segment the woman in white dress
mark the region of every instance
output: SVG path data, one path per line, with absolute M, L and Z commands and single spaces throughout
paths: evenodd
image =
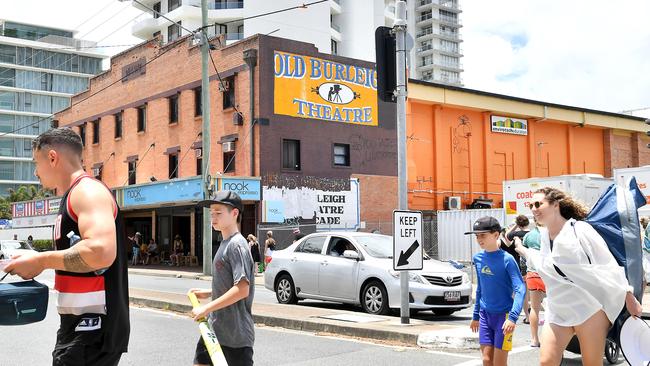
M 539 190 L 534 194 L 530 206 L 536 220 L 545 227 L 540 228 L 541 251 L 528 250 L 519 244 L 517 249 L 525 254 L 528 260 L 532 260 L 547 289 L 547 310 L 541 338 L 540 365 L 556 366 L 561 363 L 563 353 L 574 334 L 579 338 L 583 365 L 602 365 L 606 338 L 609 329 L 624 307 L 634 316 L 640 316 L 642 311 L 641 306 L 632 293 L 633 289 L 629 285 L 623 268 L 619 266 L 601 236 L 587 223 L 582 221 L 589 211 L 582 205 L 560 190 L 546 187 Z

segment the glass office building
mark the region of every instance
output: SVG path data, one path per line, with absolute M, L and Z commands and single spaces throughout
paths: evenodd
M 0 20 L 0 195 L 5 195 L 10 187 L 14 189 L 22 185 L 39 184 L 34 175 L 34 165 L 32 161 L 31 142 L 36 136 L 50 128 L 53 114 L 69 106 L 72 95 L 88 89 L 89 79 L 102 71 L 102 62 L 107 56 L 94 52 L 94 43 L 74 38 L 74 31 L 45 27 Z

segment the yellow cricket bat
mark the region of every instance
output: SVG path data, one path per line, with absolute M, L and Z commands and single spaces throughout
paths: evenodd
M 228 365 L 216 335 L 212 330 L 206 319 L 204 318 L 199 321 L 199 329 L 203 340 L 207 349 L 213 365 L 218 366 L 226 366 Z M 190 292 L 188 296 L 193 308 L 199 307 L 200 303 L 195 294 Z

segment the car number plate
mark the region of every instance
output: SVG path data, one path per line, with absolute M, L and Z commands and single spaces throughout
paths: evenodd
M 444 292 L 444 297 L 445 301 L 451 302 L 454 301 L 458 301 L 461 299 L 461 295 L 460 291 L 448 291 Z

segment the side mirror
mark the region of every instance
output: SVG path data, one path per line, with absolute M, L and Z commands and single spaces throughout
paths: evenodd
M 356 251 L 350 250 L 345 250 L 343 254 L 343 257 L 349 259 L 353 259 L 359 261 L 360 258 L 358 253 Z

